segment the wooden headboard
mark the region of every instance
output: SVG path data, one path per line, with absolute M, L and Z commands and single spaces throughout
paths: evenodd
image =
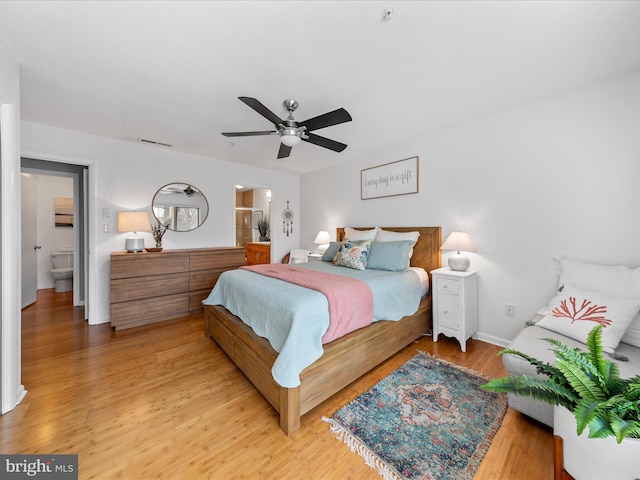
M 413 255 L 410 262 L 411 266 L 420 267 L 424 268 L 429 274 L 433 270 L 441 267 L 441 227 L 379 227 L 385 230 L 397 232 L 409 232 L 418 231 L 420 234 L 417 242 L 414 248 Z M 344 240 L 345 233 L 344 228 L 340 227 L 336 229 L 336 240 L 340 242 Z M 357 230 L 367 230 L 374 227 L 351 227 Z

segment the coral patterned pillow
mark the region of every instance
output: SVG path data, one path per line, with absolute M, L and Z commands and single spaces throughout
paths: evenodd
M 548 311 L 544 318 L 537 323 L 537 325 L 579 341 L 585 343 L 589 331 L 598 324 L 603 324 L 602 335 L 603 350 L 610 353 L 614 352 L 625 332 L 640 310 L 640 300 L 616 298 L 602 293 L 579 289 L 570 284 L 566 284 L 560 293 L 550 301 Z
M 346 239 L 337 254 L 335 265 L 342 266 L 358 270 L 365 270 L 371 243 L 371 240 L 354 240 Z

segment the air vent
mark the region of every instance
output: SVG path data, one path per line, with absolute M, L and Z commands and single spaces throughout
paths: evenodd
M 151 144 L 169 147 L 172 147 L 172 145 L 165 143 L 160 142 L 142 138 L 139 138 L 139 141 L 143 143 Z

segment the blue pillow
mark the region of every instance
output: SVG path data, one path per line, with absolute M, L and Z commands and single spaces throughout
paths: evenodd
M 322 261 L 331 262 L 333 262 L 334 258 L 340 247 L 342 243 L 340 242 L 330 242 L 330 244 L 326 251 L 324 253 L 322 257 Z
M 395 271 L 397 272 L 409 270 L 409 263 L 413 246 L 415 242 L 411 240 L 402 240 L 404 241 L 374 242 L 371 245 L 369 255 L 366 266 L 367 269 L 373 269 Z

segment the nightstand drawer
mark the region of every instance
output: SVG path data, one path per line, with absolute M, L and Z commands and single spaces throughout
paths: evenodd
M 437 301 L 438 305 L 437 309 L 438 321 L 438 325 L 456 330 L 459 328 L 460 313 L 459 304 L 459 297 L 456 295 L 450 295 L 444 294 L 442 295 L 438 295 Z
M 438 278 L 436 282 L 436 287 L 438 292 L 447 293 L 454 295 L 458 295 L 459 291 L 459 281 L 455 279 L 443 278 Z

